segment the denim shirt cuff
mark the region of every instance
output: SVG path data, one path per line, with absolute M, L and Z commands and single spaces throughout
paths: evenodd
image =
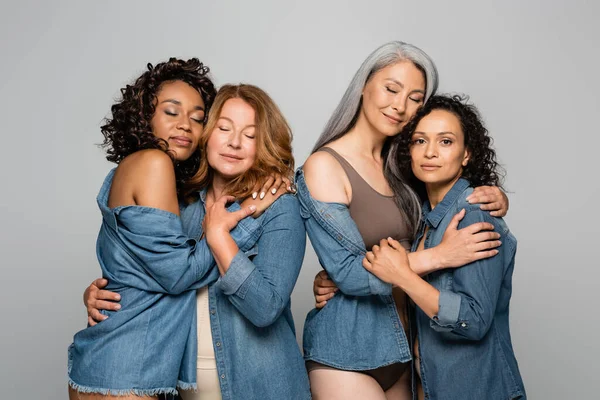
M 241 229 L 234 229 L 231 233 L 234 240 L 240 249 L 246 251 L 250 249 L 255 244 L 262 232 L 262 225 L 258 220 L 251 216 L 249 216 L 238 222 L 237 227 Z M 230 212 L 235 212 L 241 210 L 240 204 L 234 202 L 226 209 Z
M 392 295 L 392 285 L 381 280 L 374 275 L 369 272 L 368 277 L 369 288 L 372 294 L 379 295 Z
M 461 296 L 456 293 L 449 291 L 440 291 L 439 300 L 439 310 L 437 315 L 433 319 L 439 326 L 447 328 L 454 328 L 458 321 L 461 302 Z
M 237 292 L 250 275 L 256 268 L 254 264 L 249 260 L 243 252 L 240 249 L 233 259 L 226 273 L 217 280 L 216 285 L 227 295 L 231 295 Z

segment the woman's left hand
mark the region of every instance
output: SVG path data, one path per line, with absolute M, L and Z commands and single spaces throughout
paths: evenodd
M 363 260 L 363 267 L 383 281 L 390 283 L 395 283 L 408 273 L 412 273 L 409 262 L 407 252 L 399 242 L 391 238 L 380 240 L 380 245 L 374 245 L 372 251 L 368 252 Z
M 497 217 L 503 217 L 507 214 L 509 206 L 509 201 L 506 195 L 499 187 L 493 186 L 481 186 L 474 189 L 473 193 L 469 195 L 466 199 L 470 204 L 481 204 L 480 209 L 490 211 L 490 215 Z

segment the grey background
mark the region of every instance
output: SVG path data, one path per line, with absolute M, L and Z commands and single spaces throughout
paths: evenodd
M 599 352 L 597 312 L 598 260 L 598 156 L 598 24 L 599 6 L 590 1 L 416 2 L 385 1 L 251 2 L 218 1 L 156 2 L 2 2 L 0 21 L 0 115 L 2 123 L 0 252 L 2 269 L 0 300 L 0 385 L 2 398 L 66 399 L 66 350 L 75 332 L 85 326 L 85 311 L 81 301 L 83 289 L 100 274 L 95 257 L 95 240 L 100 221 L 94 198 L 110 165 L 95 144 L 101 141 L 99 126 L 122 85 L 140 73 L 147 62 L 155 63 L 171 56 L 198 57 L 212 68 L 216 83 L 249 82 L 266 89 L 279 104 L 295 131 L 294 148 L 297 164 L 301 165 L 356 69 L 369 52 L 387 40 L 402 40 L 418 45 L 434 58 L 441 74 L 441 90 L 467 92 L 482 111 L 508 173 L 511 207 L 507 220 L 519 241 L 510 323 L 516 352 L 530 399 L 580 399 L 593 397 Z M 319 267 L 311 246 L 293 296 L 293 309 L 300 336 L 304 317 L 312 305 L 311 282 Z

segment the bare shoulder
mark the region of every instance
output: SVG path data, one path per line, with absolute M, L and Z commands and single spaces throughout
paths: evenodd
M 137 205 L 154 207 L 177 213 L 179 208 L 177 199 L 175 169 L 172 159 L 163 151 L 156 149 L 146 149 L 134 153 L 125 158 L 118 166 L 113 182 L 109 203 L 113 203 L 132 202 Z M 124 199 L 120 201 L 116 199 Z
M 350 198 L 350 183 L 344 170 L 338 161 L 330 154 L 323 151 L 312 153 L 303 165 L 303 169 L 306 183 L 311 193 L 312 197 L 320 201 L 331 202 L 337 202 L 345 204 L 349 204 Z

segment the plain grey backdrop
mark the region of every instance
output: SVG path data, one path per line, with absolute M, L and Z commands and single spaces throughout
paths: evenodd
M 435 59 L 441 75 L 441 92 L 467 92 L 483 114 L 508 175 L 506 181 L 511 205 L 507 221 L 519 241 L 511 313 L 511 324 L 514 346 L 530 399 L 588 399 L 594 397 L 599 356 L 597 288 L 600 280 L 598 256 L 599 141 L 599 5 L 590 1 L 331 1 L 195 1 L 59 2 L 1 1 L 0 36 L 1 208 L 0 397 L 8 399 L 66 399 L 66 351 L 74 333 L 86 326 L 86 318 L 82 300 L 83 289 L 100 274 L 95 257 L 95 241 L 101 218 L 94 199 L 106 173 L 111 167 L 95 144 L 101 142 L 100 125 L 122 86 L 141 73 L 148 62 L 156 63 L 171 56 L 199 58 L 211 68 L 216 83 L 249 82 L 266 89 L 278 103 L 293 128 L 297 166 L 302 164 L 361 61 L 375 48 L 388 40 L 402 40 L 419 46 Z M 300 340 L 305 315 L 312 306 L 312 279 L 320 267 L 310 244 L 292 302 Z

